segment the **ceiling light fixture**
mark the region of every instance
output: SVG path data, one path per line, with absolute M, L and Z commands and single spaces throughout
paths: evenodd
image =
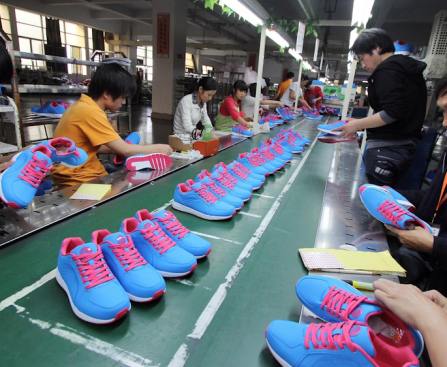
M 289 47 L 289 43 L 276 31 L 272 31 L 267 29 L 266 31 L 266 35 L 281 47 L 284 48 L 285 48 Z
M 298 62 L 302 60 L 303 59 L 301 55 L 294 49 L 293 48 L 289 48 L 288 51 L 289 54 L 295 58 Z
M 375 0 L 354 0 L 353 6 L 351 26 L 363 27 L 366 28 L 366 24 L 371 15 L 371 11 Z
M 247 21 L 256 27 L 260 26 L 264 23 L 263 20 L 250 9 L 239 1 L 237 0 L 220 0 L 220 4 L 226 5 L 227 6 L 236 13 L 238 14 Z

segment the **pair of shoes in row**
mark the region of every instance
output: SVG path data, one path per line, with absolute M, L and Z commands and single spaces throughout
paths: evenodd
M 286 165 L 292 158 L 292 153 L 302 153 L 304 145 L 309 144 L 310 140 L 290 129 L 284 130 L 274 139 L 269 139 L 265 142 L 260 142 L 259 147 L 253 149 L 249 152 L 239 154 L 237 160 L 227 165 L 222 162 L 214 166 L 212 173 L 202 170 L 197 176 L 195 181 L 189 180 L 176 186 L 174 194 L 173 208 L 185 212 L 192 214 L 207 220 L 224 220 L 233 217 L 237 210 L 241 209 L 246 201 L 250 199 L 253 191 L 259 189 L 265 181 L 267 176 L 275 173 Z
M 311 111 L 306 107 L 304 105 L 303 110 L 303 114 L 308 118 L 306 119 L 315 120 L 322 120 L 323 116 L 318 112 L 318 110 Z
M 21 152 L 12 158 L 12 165 L 0 175 L 0 198 L 9 206 L 17 210 L 26 207 L 33 199 L 40 185 L 48 172 L 52 167 L 52 163 L 58 162 L 67 167 L 76 167 L 85 163 L 88 157 L 85 151 L 75 146 L 74 142 L 70 139 L 61 137 L 45 141 Z
M 47 101 L 46 103 L 39 107 L 33 107 L 31 108 L 31 112 L 35 113 L 37 115 L 49 117 L 60 118 L 69 106 L 69 105 L 61 100 L 56 100 L 58 101 Z
M 154 153 L 150 154 L 139 154 L 129 157 L 126 159 L 119 155 L 115 155 L 113 162 L 118 167 L 126 165 L 126 168 L 132 171 L 147 169 L 161 170 L 170 167 L 172 163 L 172 159 L 167 155 L 159 153 Z M 140 145 L 141 137 L 137 132 L 133 132 L 128 135 L 124 141 L 128 144 Z
M 364 184 L 359 189 L 360 197 L 365 207 L 372 216 L 383 223 L 391 225 L 404 230 L 413 230 L 417 225 L 432 233 L 432 229 L 429 225 L 414 214 L 416 208 L 402 195 L 390 187 L 386 186 L 379 186 L 371 184 Z
M 171 212 L 163 210 L 153 214 L 144 209 L 137 212 L 134 218 L 128 218 L 123 221 L 119 232 L 113 234 L 104 229 L 93 232 L 91 242 L 86 243 L 80 238 L 68 238 L 63 241 L 59 255 L 56 272 L 56 280 L 67 294 L 73 311 L 82 320 L 97 324 L 105 324 L 113 322 L 127 314 L 131 310 L 130 300 L 137 302 L 149 302 L 162 296 L 167 289 L 163 277 L 180 277 L 191 273 L 197 266 L 197 259 L 206 257 L 211 251 L 210 243 L 184 227 Z
M 288 107 L 286 107 L 282 108 L 278 106 L 276 109 L 276 110 L 281 117 L 285 122 L 290 121 L 296 118 L 297 116 L 292 115 Z
M 323 276 L 314 275 L 301 278 L 296 285 L 296 293 L 302 304 L 318 317 L 327 323 L 305 325 L 290 321 L 280 320 L 275 320 L 267 327 L 265 336 L 268 347 L 274 357 L 281 365 L 290 367 L 323 365 L 328 366 L 372 366 L 415 367 L 419 366 L 418 358 L 423 350 L 424 342 L 420 332 L 407 325 L 388 309 L 382 308 L 376 301 L 366 297 L 356 289 L 340 280 Z

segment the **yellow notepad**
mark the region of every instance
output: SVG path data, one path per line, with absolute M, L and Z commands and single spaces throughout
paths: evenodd
M 389 251 L 375 252 L 351 251 L 332 249 L 307 248 L 298 250 L 306 267 L 310 270 L 320 270 L 338 272 L 360 273 L 365 272 L 375 274 L 389 275 L 406 276 L 405 269 L 403 269 L 391 255 Z
M 107 193 L 111 191 L 111 185 L 101 184 L 82 184 L 79 188 L 69 199 L 90 200 L 101 200 Z

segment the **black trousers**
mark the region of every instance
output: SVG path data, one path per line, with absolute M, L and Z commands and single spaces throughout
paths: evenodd
M 365 168 L 369 183 L 381 186 L 385 185 L 393 187 L 398 183 L 409 168 L 413 162 L 416 150 L 416 146 L 411 145 L 401 145 L 385 147 L 367 149 L 365 160 Z

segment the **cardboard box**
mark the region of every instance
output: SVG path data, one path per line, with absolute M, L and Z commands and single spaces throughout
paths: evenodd
M 181 139 L 174 135 L 170 135 L 169 138 L 168 143 L 172 148 L 173 150 L 186 151 L 194 149 L 192 143 L 185 144 Z
M 219 139 L 214 139 L 206 142 L 200 141 L 198 141 L 193 144 L 195 150 L 198 150 L 205 157 L 218 153 L 219 145 Z

